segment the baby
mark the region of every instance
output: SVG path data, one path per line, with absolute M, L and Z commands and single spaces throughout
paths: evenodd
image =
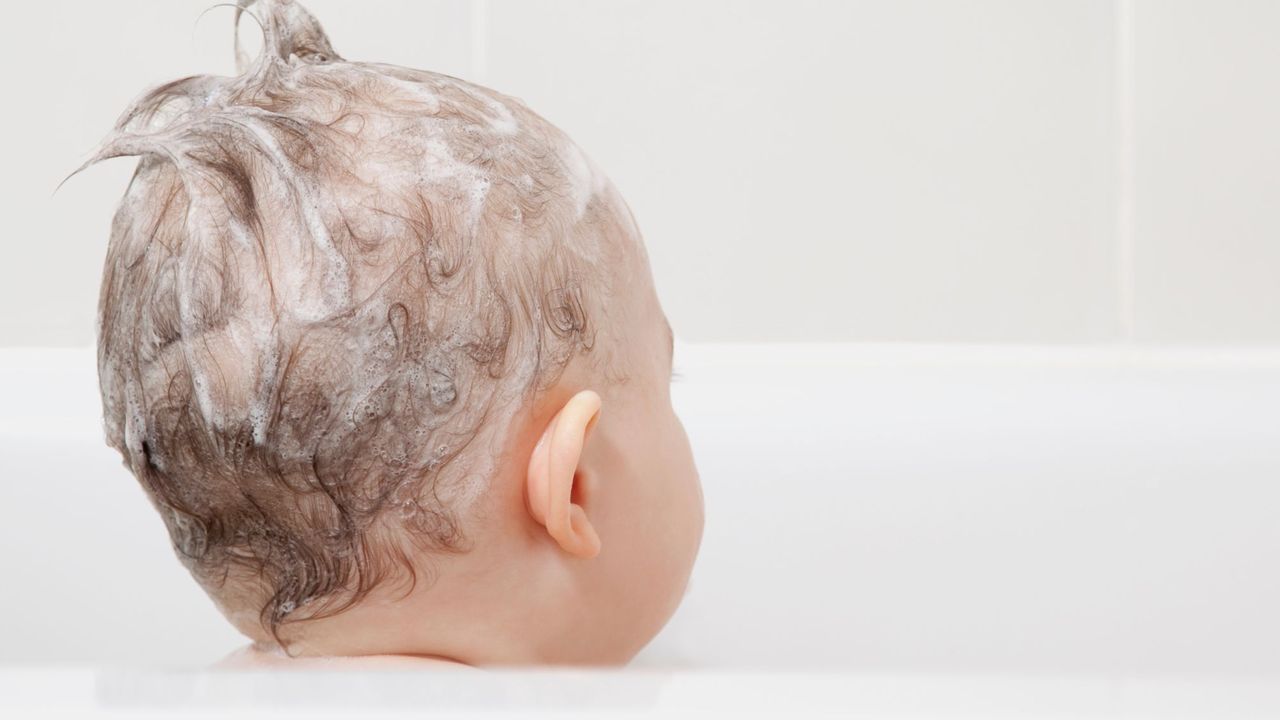
M 100 299 L 98 360 L 106 434 L 163 518 L 177 555 L 232 624 L 254 642 L 229 660 L 230 665 L 331 663 L 606 664 L 627 662 L 662 628 L 680 601 L 700 542 L 703 506 L 691 449 L 669 399 L 672 335 L 655 293 L 639 230 L 618 191 L 570 139 L 517 100 L 449 76 L 339 57 L 318 22 L 295 1 L 239 0 L 263 27 L 264 50 L 234 78 L 194 76 L 153 89 L 132 104 L 90 162 L 130 155 L 141 158 L 112 225 Z

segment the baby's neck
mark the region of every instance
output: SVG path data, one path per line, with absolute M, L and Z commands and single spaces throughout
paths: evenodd
M 211 669 L 232 671 L 271 669 L 306 670 L 394 670 L 428 668 L 447 669 L 471 669 L 466 664 L 443 657 L 408 655 L 378 655 L 315 657 L 290 657 L 278 650 L 264 650 L 250 644 L 233 652 L 213 665 Z

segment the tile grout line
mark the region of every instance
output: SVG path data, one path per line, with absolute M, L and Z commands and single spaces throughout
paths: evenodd
M 1121 343 L 1131 344 L 1135 342 L 1136 307 L 1135 246 L 1135 175 L 1134 158 L 1135 148 L 1134 113 L 1134 0 L 1116 0 L 1116 74 L 1115 101 L 1117 105 L 1117 158 L 1116 259 L 1117 307 Z
M 488 0 L 470 0 L 469 6 L 470 44 L 470 63 L 471 81 L 478 84 L 483 84 L 487 81 L 488 65 L 488 56 L 489 4 Z

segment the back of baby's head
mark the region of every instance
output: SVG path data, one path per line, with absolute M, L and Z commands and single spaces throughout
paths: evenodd
M 99 368 L 107 436 L 160 512 L 177 552 L 199 581 L 230 612 L 252 611 L 271 633 L 287 620 L 340 611 L 386 579 L 408 570 L 413 555 L 466 551 L 468 512 L 496 469 L 511 419 L 576 356 L 607 367 L 613 338 L 601 304 L 622 255 L 643 252 L 626 204 L 572 141 L 517 101 L 446 75 L 340 59 L 317 23 L 295 3 L 276 0 L 251 7 L 264 28 L 264 50 L 238 77 L 193 76 L 147 92 L 128 109 L 93 161 L 130 154 L 141 158 L 113 224 L 100 298 Z

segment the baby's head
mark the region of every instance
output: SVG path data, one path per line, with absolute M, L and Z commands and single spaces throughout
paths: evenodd
M 264 27 L 263 53 L 236 78 L 194 76 L 149 91 L 128 109 L 93 161 L 133 154 L 141 159 L 114 221 L 100 298 L 99 369 L 107 435 L 162 516 L 178 555 L 235 626 L 262 646 L 280 645 L 293 655 L 433 654 L 475 664 L 625 662 L 655 634 L 678 605 L 697 549 L 702 524 L 700 491 L 691 452 L 669 396 L 672 337 L 656 296 L 639 232 L 618 191 L 565 135 L 514 99 L 445 75 L 341 59 L 313 18 L 295 2 L 262 0 L 250 9 Z

